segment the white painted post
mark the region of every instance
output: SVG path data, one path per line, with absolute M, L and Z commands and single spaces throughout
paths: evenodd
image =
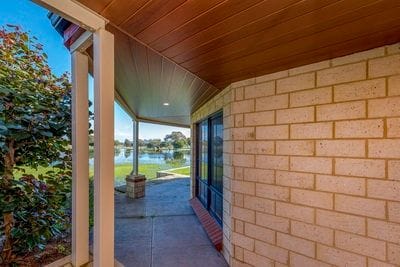
M 98 30 L 94 34 L 94 57 L 93 61 L 94 71 L 94 108 L 95 112 L 94 131 L 95 144 L 94 165 L 94 267 L 110 267 L 114 266 L 114 36 L 103 28 Z
M 139 123 L 137 120 L 133 119 L 132 121 L 133 127 L 133 167 L 133 174 L 137 175 L 139 174 L 138 169 L 138 163 L 139 151 L 138 152 L 139 145 L 138 138 L 139 138 L 138 134 L 139 128 Z
M 80 266 L 89 262 L 89 153 L 88 130 L 89 123 L 88 104 L 88 57 L 80 52 L 76 51 L 72 53 L 72 260 L 73 266 Z

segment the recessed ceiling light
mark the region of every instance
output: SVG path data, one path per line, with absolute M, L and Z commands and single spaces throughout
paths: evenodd
M 166 102 L 162 104 L 165 106 L 169 106 L 169 104 L 170 103 Z

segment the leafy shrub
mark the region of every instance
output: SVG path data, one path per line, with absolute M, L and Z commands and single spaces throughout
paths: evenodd
M 64 235 L 69 230 L 70 224 L 70 193 L 71 189 L 70 184 L 70 176 L 62 172 L 58 173 L 51 173 L 51 176 L 43 177 L 41 178 L 47 178 L 47 183 L 37 179 L 30 175 L 26 175 L 18 180 L 11 180 L 11 184 L 4 185 L 4 179 L 0 184 L 1 188 L 0 192 L 0 211 L 3 213 L 13 212 L 14 220 L 11 235 L 13 253 L 17 254 L 21 254 L 38 249 L 44 249 L 48 241 L 54 237 Z
M 43 51 L 42 45 L 17 26 L 8 26 L 8 29 L 0 28 L 0 201 L 1 222 L 0 233 L 1 264 L 13 262 L 17 255 L 23 254 L 36 249 L 42 249 L 51 238 L 65 233 L 69 227 L 71 179 L 71 148 L 70 144 L 71 124 L 71 87 L 68 74 L 64 74 L 59 77 L 53 74 L 47 63 L 47 56 Z M 37 177 L 27 174 L 18 180 L 14 178 L 14 170 L 20 170 L 24 165 L 31 168 L 46 167 L 53 167 L 54 171 L 50 171 Z

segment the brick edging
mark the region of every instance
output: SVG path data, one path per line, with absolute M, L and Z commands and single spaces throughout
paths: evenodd
M 208 212 L 197 198 L 193 198 L 189 201 L 195 213 L 207 234 L 209 238 L 217 250 L 220 251 L 222 250 L 222 241 L 223 235 L 222 228 Z

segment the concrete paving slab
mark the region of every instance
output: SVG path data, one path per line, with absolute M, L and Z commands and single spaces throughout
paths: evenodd
M 157 248 L 153 249 L 152 263 L 152 267 L 223 267 L 228 266 L 224 259 L 222 255 L 211 246 L 207 245 L 202 246 L 191 246 L 183 247 L 175 248 L 177 247 Z
M 173 248 L 185 247 L 194 245 L 198 246 L 203 245 L 213 246 L 212 245 L 196 216 L 190 215 L 188 216 L 178 216 L 158 217 L 154 218 L 153 237 L 153 248 L 156 247 L 162 248 L 163 247 L 175 247 Z
M 136 239 L 129 241 L 122 241 L 116 240 L 115 245 L 115 255 L 116 259 L 126 267 L 148 267 L 152 266 L 152 259 L 151 240 L 141 240 Z
M 127 267 L 209 267 L 224 267 L 228 266 L 221 254 L 214 248 L 190 206 L 188 201 L 190 197 L 190 178 L 175 178 L 165 178 L 160 181 L 151 182 L 146 185 L 146 194 L 144 198 L 135 200 L 127 198 L 124 193 L 115 193 L 115 258 Z
M 117 219 L 115 225 L 115 239 L 119 242 L 133 242 L 136 240 L 148 240 L 150 243 L 152 239 L 152 218 L 146 217 L 148 218 L 141 218 L 121 219 Z

